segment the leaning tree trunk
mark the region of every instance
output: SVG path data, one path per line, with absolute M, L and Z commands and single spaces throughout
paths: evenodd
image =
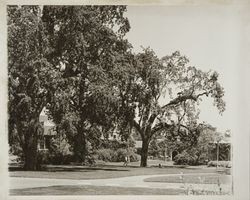
M 148 150 L 150 140 L 147 138 L 146 138 L 142 140 L 142 144 L 141 155 L 141 161 L 140 166 L 143 167 L 147 167 Z

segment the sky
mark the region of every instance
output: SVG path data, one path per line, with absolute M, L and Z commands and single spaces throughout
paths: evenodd
M 135 52 L 142 52 L 141 46 L 146 47 L 151 47 L 160 58 L 170 54 L 177 50 L 189 58 L 191 64 L 204 71 L 213 70 L 219 72 L 219 81 L 225 90 L 226 111 L 221 116 L 217 110 L 213 105 L 213 99 L 205 99 L 200 106 L 200 122 L 204 121 L 216 127 L 218 131 L 223 132 L 229 128 L 232 132 L 237 129 L 237 124 L 235 119 L 238 106 L 239 86 L 239 70 L 237 70 L 240 48 L 239 39 L 241 35 L 240 28 L 240 12 L 232 6 L 206 6 L 201 7 L 197 6 L 181 6 L 177 7 L 171 6 L 128 6 L 126 15 L 130 21 L 131 29 L 126 37 L 133 46 Z

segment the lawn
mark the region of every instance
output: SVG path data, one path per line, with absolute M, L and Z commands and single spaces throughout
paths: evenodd
M 206 183 L 213 183 L 217 180 L 216 177 L 224 177 L 225 171 L 228 171 L 228 169 L 221 170 L 221 173 L 217 172 L 216 168 L 208 168 L 203 166 L 195 167 L 172 166 L 164 165 L 159 168 L 155 160 L 148 168 L 141 168 L 135 163 L 131 163 L 129 167 L 122 166 L 123 163 L 103 163 L 93 167 L 65 165 L 63 166 L 47 166 L 46 170 L 42 171 L 23 171 L 19 168 L 11 169 L 9 173 L 11 177 L 47 178 L 58 179 L 72 179 L 79 180 L 98 179 L 113 178 L 142 175 L 154 175 L 159 174 L 163 176 L 159 177 L 145 179 L 146 182 L 163 182 L 180 183 L 180 175 L 184 173 L 185 180 L 195 184 L 199 180 L 197 175 L 191 175 L 194 173 L 217 173 L 217 175 L 212 176 L 209 174 L 200 177 L 206 177 Z M 78 185 L 66 185 L 60 186 L 55 186 L 21 189 L 10 189 L 10 195 L 112 195 L 176 195 L 185 194 L 185 190 L 182 188 L 174 188 L 176 189 L 168 188 L 164 189 L 156 188 L 125 187 L 111 186 Z M 165 177 L 166 174 L 180 174 L 177 176 Z M 224 178 L 222 178 L 223 182 Z
M 50 187 L 31 188 L 27 189 L 18 189 L 10 190 L 10 195 L 112 195 L 165 195 L 178 195 L 183 194 L 186 192 L 182 189 L 162 189 L 140 188 L 129 188 L 121 187 L 99 186 L 52 186 Z
M 198 175 L 200 176 L 194 175 L 175 176 L 169 176 L 155 177 L 144 179 L 145 182 L 156 182 L 173 183 L 182 183 L 203 184 L 219 184 L 217 183 L 226 184 L 230 184 L 231 182 L 231 177 L 232 176 L 219 174 L 215 175 L 208 174 L 206 175 Z
M 94 167 L 80 166 L 50 166 L 44 171 L 22 171 L 17 169 L 9 173 L 11 177 L 22 177 L 37 178 L 41 178 L 76 179 L 98 179 L 111 178 L 131 176 L 140 175 L 145 175 L 166 174 L 178 174 L 182 173 L 186 174 L 191 173 L 216 173 L 216 168 L 194 168 L 186 167 L 166 166 L 161 168 L 157 167 L 153 167 L 141 168 L 137 166 L 130 166 L 126 167 L 119 165 L 106 164 L 104 165 L 99 165 Z

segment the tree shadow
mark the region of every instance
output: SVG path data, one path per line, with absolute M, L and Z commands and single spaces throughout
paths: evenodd
M 80 166 L 76 167 L 72 166 L 73 167 L 69 166 L 65 167 L 66 166 L 54 166 L 56 167 L 50 166 L 52 167 L 43 167 L 36 171 L 53 172 L 82 172 L 99 171 L 131 171 L 128 169 L 120 169 L 109 167 L 101 167 L 103 166 L 97 167 L 90 167 Z M 26 171 L 20 166 L 14 166 L 16 167 L 11 166 L 10 168 L 9 166 L 9 171 Z

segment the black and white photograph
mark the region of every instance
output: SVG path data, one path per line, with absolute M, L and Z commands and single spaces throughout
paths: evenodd
M 53 4 L 33 3 L 25 4 L 19 3 L 6 3 L 6 63 L 6 127 L 7 161 L 8 198 L 62 196 L 97 197 L 142 195 L 148 197 L 165 199 L 169 196 L 190 197 L 199 196 L 202 200 L 204 197 L 247 200 L 249 193 L 245 188 L 249 186 L 249 133 L 242 124 L 249 121 L 246 114 L 248 106 L 241 104 L 246 96 L 246 76 L 245 63 L 247 40 L 245 30 L 249 25 L 250 18 L 247 12 L 250 4 L 225 3 L 221 1 L 205 4 L 198 4 L 185 3 L 181 4 L 133 3 L 124 1 L 111 3 L 81 3 L 73 5 L 61 2 Z

